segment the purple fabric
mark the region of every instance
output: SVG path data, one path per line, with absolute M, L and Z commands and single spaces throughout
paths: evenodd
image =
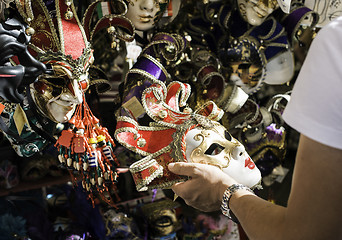
M 135 69 L 139 69 L 149 73 L 159 80 L 164 81 L 165 81 L 166 77 L 164 73 L 161 68 L 154 63 L 150 60 L 142 56 L 139 59 L 133 67 Z
M 312 10 L 306 7 L 302 7 L 297 9 L 292 12 L 284 19 L 283 24 L 288 35 L 289 39 L 291 39 L 292 34 L 295 29 L 296 26 L 301 19 L 304 15 Z

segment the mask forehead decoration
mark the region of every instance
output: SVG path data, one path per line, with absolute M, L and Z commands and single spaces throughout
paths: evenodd
M 227 158 L 231 154 L 229 149 L 232 149 L 238 144 L 233 141 L 228 141 L 227 138 L 231 140 L 230 136 L 223 126 L 216 122 L 223 116 L 223 111 L 217 107 L 214 102 L 209 101 L 194 112 L 190 109 L 186 108 L 182 111 L 190 94 L 190 87 L 188 84 L 175 81 L 169 84 L 167 88 L 162 82 L 153 84 L 144 90 L 142 97 L 143 106 L 146 112 L 154 121 L 148 126 L 140 126 L 134 119 L 123 116 L 117 118 L 117 128 L 115 132 L 116 139 L 125 147 L 146 157 L 130 165 L 130 170 L 133 176 L 138 191 L 144 191 L 148 189 L 159 188 L 167 188 L 178 182 L 186 180 L 181 176 L 175 175 L 167 169 L 167 165 L 172 162 L 180 161 L 185 162 L 191 162 L 193 156 L 195 161 L 214 165 L 223 169 L 229 165 Z M 208 146 L 217 142 L 226 147 L 227 157 L 219 158 L 218 160 L 208 157 L 212 153 L 207 153 L 206 159 L 202 160 L 196 156 L 197 152 L 205 152 L 212 146 Z M 201 129 L 193 138 L 200 139 L 201 144 L 190 145 L 186 136 L 194 129 Z M 208 142 L 202 140 L 209 134 L 215 137 L 220 136 L 220 139 L 215 141 L 210 137 Z M 261 181 L 260 174 L 253 185 L 257 185 Z M 187 156 L 187 151 L 193 147 L 190 156 Z

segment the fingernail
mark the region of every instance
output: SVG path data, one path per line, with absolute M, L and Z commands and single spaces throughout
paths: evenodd
M 169 165 L 168 163 L 168 167 L 169 169 L 174 168 L 175 163 L 174 165 L 174 163 L 170 163 Z

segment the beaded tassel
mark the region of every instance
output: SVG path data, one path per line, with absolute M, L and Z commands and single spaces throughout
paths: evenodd
M 113 192 L 119 202 L 115 184 L 118 176 L 116 169 L 120 164 L 113 152 L 115 144 L 112 138 L 109 134 L 107 128 L 100 125 L 99 120 L 93 115 L 83 95 L 83 104 L 78 105 L 74 115 L 69 121 L 69 129 L 63 130 L 55 145 L 58 148 L 59 154 L 58 158 L 62 166 L 67 168 L 71 176 L 74 185 L 77 185 L 77 179 L 74 175 L 74 173 L 78 174 L 82 180 L 82 186 L 88 193 L 88 195 L 94 206 L 95 196 L 99 196 L 102 200 L 115 207 L 115 205 L 110 193 Z

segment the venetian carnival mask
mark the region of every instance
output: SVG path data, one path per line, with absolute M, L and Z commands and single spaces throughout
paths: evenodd
M 50 1 L 42 3 L 41 1 L 33 0 L 27 3 L 24 1 L 17 1 L 16 6 L 26 22 L 30 26 L 25 30 L 32 35 L 29 49 L 33 56 L 39 61 L 49 66 L 49 71 L 39 76 L 38 81 L 30 85 L 30 95 L 37 108 L 39 113 L 56 123 L 64 123 L 71 119 L 77 105 L 81 104 L 83 100 L 83 94 L 89 87 L 88 71 L 94 60 L 93 51 L 90 46 L 85 30 L 78 19 L 74 5 L 69 5 L 64 1 Z
M 257 26 L 263 23 L 263 22 L 275 9 L 279 7 L 277 0 L 237 0 L 238 8 L 243 19 L 247 22 L 252 25 Z
M 85 71 L 77 76 L 76 77 L 70 66 L 56 63 L 52 65 L 54 75 L 44 74 L 38 77 L 38 81 L 30 85 L 31 93 L 36 104 L 43 115 L 47 117 L 51 120 L 58 123 L 64 123 L 71 119 L 77 105 L 82 103 L 83 99 L 83 93 L 88 89 L 89 83 L 88 72 Z
M 251 37 L 249 38 L 235 39 L 229 42 L 228 46 L 220 52 L 220 58 L 226 67 L 230 68 L 231 70 L 230 80 L 236 85 L 240 87 L 248 94 L 256 92 L 260 87 L 264 80 L 266 70 L 265 69 L 266 64 L 265 56 L 259 49 L 257 41 Z
M 283 52 L 269 61 L 268 62 L 266 66 L 266 71 L 267 73 L 265 79 L 265 83 L 272 85 L 280 85 L 285 83 L 291 80 L 294 74 L 295 67 L 294 62 L 294 58 L 292 50 L 288 50 Z
M 175 233 L 175 232 L 179 226 L 179 221 L 178 221 L 175 208 L 179 207 L 178 203 L 168 199 L 159 201 L 148 203 L 141 206 L 142 211 L 147 222 L 149 234 L 150 236 L 158 239 L 162 237 L 170 236 Z
M 152 29 L 155 25 L 155 23 L 159 20 L 167 6 L 169 1 L 167 0 L 127 0 L 128 2 L 128 10 L 125 16 L 132 21 L 132 22 L 136 29 L 142 31 L 146 31 Z
M 243 145 L 239 141 L 232 137 L 230 133 L 223 126 L 216 122 L 211 129 L 194 128 L 187 133 L 185 138 L 186 140 L 186 157 L 189 162 L 202 163 L 217 166 L 237 181 L 249 187 L 254 188 L 259 182 L 262 175 L 246 151 Z
M 141 126 L 132 118 L 121 116 L 117 118 L 117 128 L 115 132 L 115 137 L 121 144 L 129 149 L 146 157 L 132 164 L 130 169 L 138 191 L 144 191 L 151 188 L 169 188 L 175 183 L 187 180 L 182 176 L 176 175 L 168 170 L 167 165 L 172 162 L 194 162 L 208 164 L 217 166 L 240 182 L 252 188 L 257 187 L 261 179 L 261 174 L 240 143 L 230 135 L 218 121 L 223 116 L 223 111 L 217 107 L 215 103 L 210 101 L 204 104 L 193 112 L 189 109 L 179 110 L 185 103 L 190 94 L 190 85 L 174 81 L 170 83 L 167 88 L 162 82 L 153 85 L 145 90 L 142 97 L 143 106 L 146 112 L 155 122 L 149 124 L 149 126 Z

